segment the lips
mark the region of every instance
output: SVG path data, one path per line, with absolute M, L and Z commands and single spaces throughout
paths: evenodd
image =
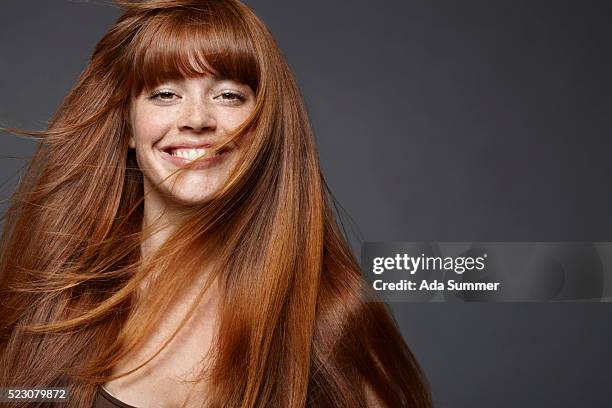
M 171 156 L 180 157 L 189 160 L 193 160 L 203 156 L 217 156 L 231 150 L 230 146 L 225 146 L 218 150 L 215 155 L 211 155 L 214 147 L 212 143 L 201 143 L 182 142 L 169 145 L 160 149 Z
M 193 149 L 202 148 L 209 148 L 213 146 L 213 143 L 201 141 L 199 142 L 186 140 L 184 141 L 178 141 L 167 145 L 161 148 L 161 150 L 164 150 L 176 148 L 195 148 Z
M 194 143 L 184 142 L 169 145 L 160 149 L 162 153 L 163 158 L 178 167 L 184 167 L 194 160 L 201 158 L 189 168 L 200 169 L 210 167 L 222 161 L 226 154 L 232 150 L 230 146 L 225 146 L 219 149 L 216 154 L 212 154 L 214 147 L 212 143 Z
M 200 157 L 207 156 L 211 156 L 209 157 L 220 155 L 229 149 L 224 148 L 220 149 L 216 154 L 212 154 L 212 149 L 204 149 L 182 148 L 171 148 L 164 151 L 172 156 L 181 157 L 190 160 L 194 160 Z

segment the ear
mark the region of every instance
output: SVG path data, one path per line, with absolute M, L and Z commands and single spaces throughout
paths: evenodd
M 134 138 L 132 134 L 130 134 L 129 139 L 129 148 L 134 149 L 135 149 L 135 142 Z

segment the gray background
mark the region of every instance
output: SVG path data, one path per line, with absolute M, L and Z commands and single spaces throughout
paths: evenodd
M 326 180 L 365 241 L 612 241 L 610 162 L 611 57 L 610 48 L 612 9 L 608 1 L 412 1 L 248 0 L 248 4 L 266 21 L 294 70 L 310 110 Z M 437 407 L 609 407 L 610 388 L 608 374 L 612 368 L 612 304 L 392 304 L 403 334 L 429 377 Z M 41 129 L 84 67 L 95 44 L 118 16 L 117 9 L 93 2 L 3 0 L 0 9 L 0 124 Z M 4 135 L 0 139 L 2 200 L 9 196 L 15 182 L 14 174 L 25 161 L 7 156 L 29 156 L 33 143 Z M 360 241 L 352 239 L 356 252 Z

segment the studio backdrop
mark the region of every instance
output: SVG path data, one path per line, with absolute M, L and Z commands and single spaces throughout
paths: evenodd
M 612 8 L 607 1 L 509 1 L 317 0 L 303 1 L 245 0 L 270 28 L 294 71 L 310 113 L 325 178 L 339 204 L 338 211 L 357 257 L 361 259 L 364 243 L 439 242 L 612 242 L 612 125 L 612 59 L 610 51 Z M 391 299 L 389 304 L 406 340 L 426 372 L 437 408 L 513 407 L 610 407 L 609 373 L 612 368 L 612 304 L 604 299 L 549 301 L 543 297 L 494 302 L 482 297 L 452 301 L 428 297 L 411 302 Z M 42 129 L 87 63 L 96 42 L 120 14 L 118 9 L 101 1 L 65 0 L 5 0 L 0 7 L 0 126 Z M 28 140 L 2 133 L 0 141 L 3 210 L 35 145 Z

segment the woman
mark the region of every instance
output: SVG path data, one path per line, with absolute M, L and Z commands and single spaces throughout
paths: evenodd
M 426 407 L 432 405 L 423 377 L 384 303 L 366 302 L 360 269 L 333 217 L 331 199 L 322 176 L 305 107 L 290 70 L 267 29 L 249 8 L 235 0 L 157 0 L 140 2 L 118 2 L 124 9 L 123 15 L 97 45 L 90 62 L 44 132 L 10 131 L 41 137 L 40 144 L 6 214 L 0 257 L 2 304 L 0 312 L 0 385 L 14 387 L 69 387 L 68 407 L 104 406 L 114 397 L 116 406 L 257 407 Z

